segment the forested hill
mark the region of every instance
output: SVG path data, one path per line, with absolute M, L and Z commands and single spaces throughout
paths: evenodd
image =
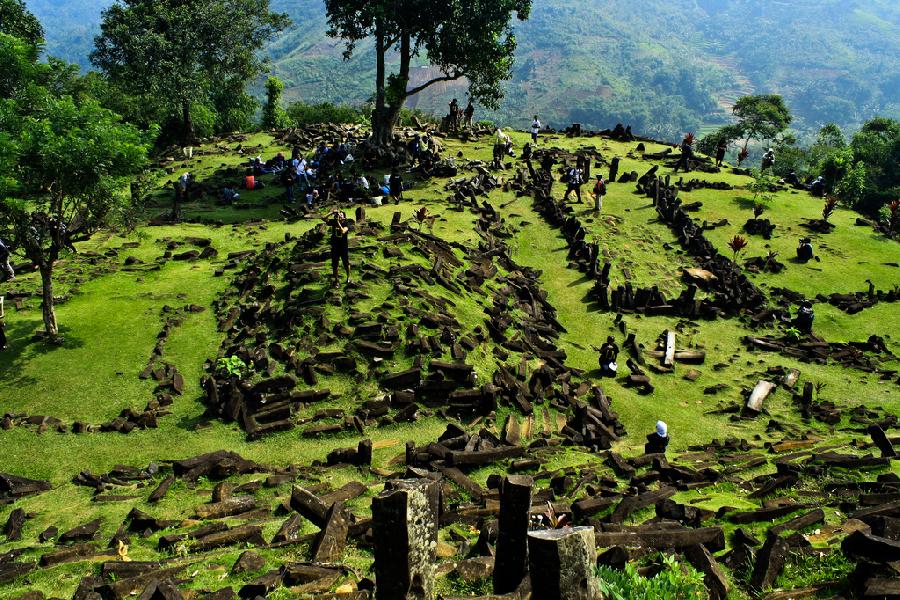
M 531 20 L 518 26 L 519 51 L 514 75 L 502 110 L 487 116 L 506 123 L 524 124 L 535 111 L 553 125 L 581 122 L 590 126 L 607 126 L 617 121 L 631 123 L 638 131 L 667 138 L 722 121 L 731 101 L 742 94 L 771 92 L 785 95 L 801 129 L 812 129 L 831 121 L 850 128 L 875 115 L 900 117 L 900 5 L 892 0 L 795 0 L 788 2 L 749 0 L 647 0 L 639 4 L 617 0 L 535 0 Z M 323 3 L 319 0 L 273 0 L 273 8 L 289 13 L 295 24 L 269 47 L 276 73 L 288 83 L 287 99 L 360 103 L 371 95 L 374 64 L 363 45 L 353 61 L 343 62 L 341 42 L 327 38 Z M 100 11 L 110 0 L 28 0 L 27 4 L 46 25 L 49 53 L 86 65 Z M 443 86 L 414 101 L 419 108 L 443 113 L 450 95 L 464 96 L 464 87 Z M 430 74 L 424 65 L 415 75 L 424 78 Z

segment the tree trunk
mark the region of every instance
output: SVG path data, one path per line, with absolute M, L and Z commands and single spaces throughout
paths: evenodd
M 385 37 L 382 20 L 378 19 L 376 26 L 376 90 L 375 107 L 372 114 L 372 133 L 375 144 L 379 146 L 383 146 L 387 144 L 390 138 L 383 126 L 384 122 L 383 117 L 385 110 L 385 54 L 387 49 L 385 47 Z
M 186 147 L 192 145 L 194 138 L 194 129 L 190 111 L 190 101 L 186 99 L 182 101 L 183 134 L 183 145 Z
M 400 65 L 398 75 L 392 80 L 390 94 L 386 93 L 384 82 L 384 53 L 387 49 L 383 47 L 383 40 L 377 43 L 381 47 L 377 50 L 378 58 L 378 86 L 376 96 L 376 109 L 373 113 L 373 138 L 378 146 L 389 146 L 393 139 L 393 131 L 397 124 L 402 109 L 408 97 L 407 91 L 411 58 L 411 34 L 403 33 L 400 38 Z
M 54 305 L 52 276 L 53 266 L 52 262 L 48 262 L 40 265 L 40 272 L 42 283 L 42 312 L 45 331 L 48 337 L 53 340 L 57 339 L 59 334 Z

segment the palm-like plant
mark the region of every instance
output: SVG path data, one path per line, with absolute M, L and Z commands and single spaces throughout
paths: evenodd
M 838 200 L 836 196 L 830 195 L 826 197 L 822 212 L 823 222 L 828 223 L 831 216 L 836 208 Z
M 754 218 L 758 219 L 763 214 L 766 209 L 766 206 L 760 203 L 754 203 L 753 210 Z
M 733 252 L 733 261 L 736 266 L 737 262 L 738 255 L 748 247 L 749 243 L 747 239 L 741 236 L 736 235 L 728 242 L 728 246 L 730 247 Z
M 892 235 L 900 225 L 900 200 L 894 200 L 888 204 L 889 213 L 888 224 L 889 231 Z
M 746 144 L 740 151 L 737 156 L 738 160 L 738 166 L 740 167 L 743 161 L 747 159 L 749 155 L 749 150 Z

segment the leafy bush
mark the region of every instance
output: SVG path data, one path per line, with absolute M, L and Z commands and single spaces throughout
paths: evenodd
M 243 360 L 236 356 L 225 357 L 219 358 L 216 364 L 216 369 L 219 374 L 224 375 L 238 377 L 242 376 L 248 369 L 247 365 Z
M 367 119 L 365 112 L 360 108 L 347 105 L 337 105 L 327 102 L 313 105 L 302 102 L 297 102 L 290 105 L 287 109 L 287 114 L 291 122 L 298 126 L 327 123 L 340 124 L 351 124 L 364 123 Z
M 703 576 L 689 565 L 679 564 L 672 556 L 663 556 L 664 570 L 652 578 L 646 578 L 638 574 L 636 567 L 631 564 L 626 564 L 624 572 L 604 566 L 599 567 L 597 572 L 600 582 L 600 589 L 607 600 L 674 600 L 703 599 L 708 597 L 703 581 Z

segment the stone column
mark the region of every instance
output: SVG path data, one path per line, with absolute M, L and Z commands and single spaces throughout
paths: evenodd
M 385 491 L 372 500 L 372 525 L 375 550 L 376 600 L 433 600 L 434 594 L 435 566 L 440 498 L 440 483 L 423 479 L 419 480 L 398 480 L 387 483 Z
M 576 527 L 535 531 L 528 533 L 529 563 L 533 597 L 543 600 L 599 600 L 601 596 L 595 574 L 596 563 L 595 532 L 593 527 Z
M 502 483 L 500 493 L 499 531 L 496 552 L 495 566 L 493 576 L 493 588 L 495 594 L 505 594 L 515 591 L 528 571 L 528 533 L 533 481 L 530 476 L 514 476 L 505 477 Z

